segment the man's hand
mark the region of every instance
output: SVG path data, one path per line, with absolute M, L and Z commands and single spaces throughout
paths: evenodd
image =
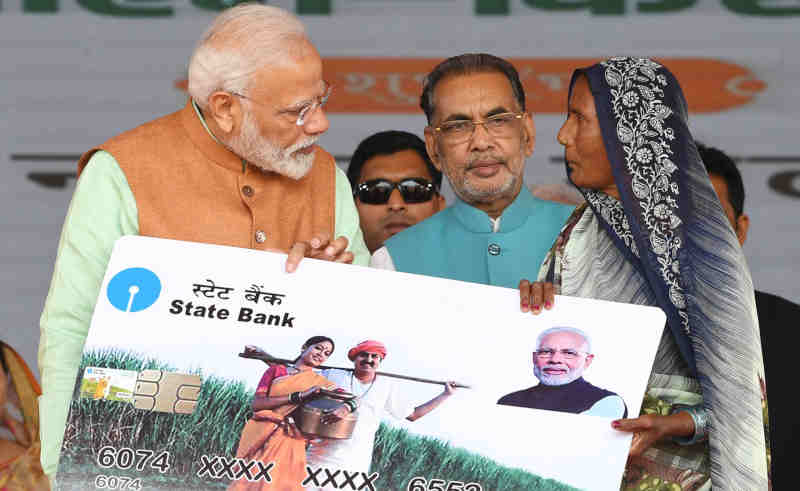
M 455 386 L 456 382 L 452 381 L 447 381 L 445 384 L 445 388 L 442 394 L 448 397 L 452 395 L 456 389 Z
M 315 234 L 313 238 L 308 242 L 298 242 L 293 245 L 289 252 L 286 264 L 286 271 L 290 273 L 296 270 L 301 260 L 306 257 L 329 261 L 345 263 L 351 264 L 354 257 L 352 253 L 347 251 L 348 241 L 346 237 L 341 236 L 332 241 L 329 234 L 323 232 Z
M 335 410 L 322 415 L 321 420 L 323 424 L 331 424 L 336 422 L 346 417 L 350 413 L 350 409 L 347 405 L 343 404 Z
M 550 310 L 554 304 L 554 294 L 555 290 L 553 284 L 548 282 L 532 282 L 524 279 L 520 281 L 518 288 L 520 292 L 520 310 L 523 312 L 532 312 L 535 316 L 542 312 L 542 309 Z
M 694 422 L 689 414 L 684 411 L 669 415 L 648 414 L 637 418 L 614 420 L 611 427 L 619 431 L 634 433 L 629 456 L 635 457 L 640 455 L 659 440 L 671 437 L 691 437 L 695 432 Z

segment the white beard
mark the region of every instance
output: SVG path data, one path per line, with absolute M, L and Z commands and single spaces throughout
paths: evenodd
M 575 369 L 562 375 L 552 375 L 544 373 L 538 366 L 534 365 L 534 374 L 539 381 L 544 385 L 551 386 L 556 386 L 565 385 L 579 378 L 582 374 L 583 369 Z
M 293 179 L 298 180 L 305 176 L 311 168 L 314 161 L 316 150 L 306 154 L 293 155 L 296 151 L 313 145 L 318 137 L 313 137 L 295 144 L 287 148 L 283 149 L 273 143 L 261 135 L 255 120 L 249 110 L 245 111 L 240 134 L 231 138 L 227 143 L 232 151 L 247 161 L 264 171 L 277 173 Z

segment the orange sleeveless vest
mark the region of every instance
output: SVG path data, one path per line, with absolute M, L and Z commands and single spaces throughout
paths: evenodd
M 78 163 L 79 174 L 95 152 L 102 149 L 110 153 L 120 165 L 136 200 L 140 235 L 256 249 L 278 249 L 285 252 L 297 241 L 309 241 L 315 233 L 326 232 L 334 237 L 335 189 L 335 162 L 332 156 L 317 146 L 313 168 L 302 179 L 296 180 L 274 173 L 266 173 L 249 164 L 244 167 L 239 157 L 213 140 L 204 127 L 189 102 L 183 109 L 130 130 L 85 153 Z

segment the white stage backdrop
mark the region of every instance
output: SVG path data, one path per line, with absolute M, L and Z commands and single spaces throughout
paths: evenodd
M 692 108 L 691 126 L 696 137 L 740 159 L 752 228 L 745 249 L 757 288 L 799 301 L 800 227 L 796 212 L 800 198 L 800 151 L 796 137 L 800 115 L 799 0 L 284 0 L 268 2 L 299 13 L 325 60 L 326 77 L 337 86 L 330 103 L 331 128 L 321 142 L 345 166 L 357 142 L 378 129 L 403 129 L 422 134 L 424 119 L 417 107 L 420 77 L 442 58 L 465 52 L 487 52 L 512 59 L 521 72 L 538 128 L 537 147 L 525 170 L 528 184 L 550 183 L 564 179 L 561 148 L 554 139 L 563 117 L 567 84 L 571 70 L 607 56 L 625 54 L 657 57 L 677 74 Z M 0 304 L 0 338 L 11 342 L 35 368 L 39 316 L 48 287 L 60 229 L 74 186 L 75 160 L 80 153 L 117 133 L 179 108 L 184 102 L 185 69 L 195 42 L 225 0 L 13 0 L 0 3 L 0 109 L 0 285 L 4 299 Z

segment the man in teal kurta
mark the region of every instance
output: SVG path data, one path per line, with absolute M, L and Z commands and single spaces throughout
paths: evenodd
M 525 109 L 525 96 L 517 71 L 506 60 L 485 54 L 467 54 L 450 58 L 441 63 L 426 77 L 420 104 L 428 120 L 425 132 L 427 150 L 435 166 L 444 172 L 458 198 L 454 205 L 392 237 L 372 255 L 370 264 L 374 267 L 513 288 L 517 288 L 521 279 L 537 275 L 545 255 L 574 207 L 535 198 L 523 184 L 524 162 L 534 151 L 535 129 L 532 117 Z

